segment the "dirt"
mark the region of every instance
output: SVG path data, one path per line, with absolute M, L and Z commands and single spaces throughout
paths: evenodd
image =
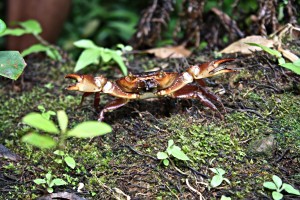
M 299 189 L 300 185 L 299 151 L 300 145 L 300 105 L 299 101 L 300 87 L 300 77 L 278 66 L 275 59 L 259 53 L 250 57 L 239 57 L 235 63 L 239 71 L 218 76 L 206 80 L 208 89 L 219 96 L 226 109 L 226 113 L 218 102 L 214 102 L 224 117 L 223 120 L 213 111 L 204 106 L 198 100 L 172 99 L 167 98 L 161 99 L 134 101 L 113 112 L 106 114 L 105 121 L 112 126 L 113 132 L 103 136 L 91 139 L 67 139 L 63 150 L 74 158 L 77 164 L 73 171 L 63 163 L 55 163 L 57 156 L 53 154 L 54 150 L 41 150 L 21 142 L 20 138 L 31 130 L 21 122 L 22 117 L 31 112 L 40 112 L 36 106 L 42 105 L 48 110 L 56 111 L 62 109 L 66 110 L 70 121 L 69 128 L 83 121 L 98 119 L 93 107 L 92 98 L 87 98 L 82 108 L 78 108 L 81 93 L 63 90 L 71 82 L 63 77 L 73 71 L 68 63 L 54 63 L 48 60 L 35 60 L 29 61 L 22 81 L 12 82 L 1 78 L 0 143 L 21 157 L 20 161 L 0 159 L 0 199 L 34 199 L 46 193 L 44 185 L 36 185 L 32 180 L 44 177 L 47 172 L 51 171 L 54 177 L 61 178 L 67 181 L 68 185 L 54 187 L 55 192 L 67 191 L 89 199 L 157 199 L 220 199 L 222 195 L 236 199 L 271 199 L 271 191 L 262 187 L 265 181 L 271 181 L 272 175 L 277 175 L 285 182 Z M 166 66 L 163 70 L 182 71 L 190 64 L 200 63 L 214 59 L 203 54 L 187 59 L 172 59 L 162 60 L 137 56 L 130 59 L 129 71 L 141 72 L 151 68 Z M 172 156 L 171 163 L 167 168 L 156 156 L 157 152 L 166 150 L 170 138 L 183 150 L 191 161 L 180 161 Z M 214 174 L 209 168 L 222 168 L 226 172 L 224 176 L 229 179 L 230 184 L 223 181 L 221 185 L 215 188 L 208 187 Z M 258 152 L 254 144 L 271 135 L 275 141 L 267 151 Z M 97 72 L 112 78 L 121 76 L 116 67 L 110 70 Z M 102 94 L 100 107 L 113 98 Z M 285 199 L 297 199 L 297 196 L 284 193 Z M 85 183 L 81 193 L 77 191 L 78 183 Z

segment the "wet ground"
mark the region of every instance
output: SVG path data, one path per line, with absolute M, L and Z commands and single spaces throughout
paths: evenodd
M 219 96 L 225 108 L 226 113 L 218 102 L 214 102 L 224 117 L 220 118 L 217 113 L 204 106 L 198 100 L 174 99 L 166 98 L 134 101 L 115 111 L 106 114 L 105 122 L 112 126 L 113 132 L 103 136 L 91 139 L 67 139 L 63 150 L 76 160 L 77 165 L 74 170 L 55 162 L 57 156 L 53 154 L 53 150 L 41 150 L 21 142 L 20 138 L 31 130 L 21 122 L 22 117 L 31 112 L 40 112 L 37 105 L 43 105 L 46 110 L 56 111 L 62 109 L 66 110 L 70 121 L 69 128 L 83 121 L 98 119 L 94 109 L 92 97 L 88 98 L 82 107 L 78 108 L 82 93 L 64 90 L 71 80 L 64 80 L 64 76 L 73 70 L 67 64 L 55 63 L 48 61 L 33 60 L 29 62 L 22 81 L 13 82 L 1 78 L 0 143 L 23 159 L 16 161 L 0 158 L 0 199 L 34 199 L 46 193 L 45 186 L 33 183 L 34 179 L 44 177 L 47 172 L 51 171 L 54 177 L 61 178 L 67 181 L 68 185 L 54 187 L 54 192 L 67 191 L 88 199 L 170 199 L 220 199 L 222 195 L 236 199 L 271 199 L 271 191 L 263 188 L 263 182 L 271 181 L 272 175 L 276 175 L 296 188 L 300 189 L 300 153 L 300 100 L 300 77 L 278 66 L 272 58 L 259 53 L 251 57 L 238 57 L 234 64 L 240 71 L 206 79 L 207 89 Z M 162 60 L 146 57 L 130 59 L 128 71 L 141 72 L 152 68 L 172 71 L 183 71 L 189 64 L 202 63 L 213 59 L 204 55 L 183 59 L 170 59 Z M 171 156 L 171 164 L 166 168 L 156 156 L 157 152 L 166 150 L 170 138 L 187 154 L 191 161 L 181 161 Z M 209 168 L 221 168 L 225 170 L 224 177 L 229 179 L 230 185 L 224 181 L 216 189 L 209 186 L 214 173 Z M 101 72 L 110 78 L 120 77 L 117 67 L 111 70 Z M 100 107 L 114 98 L 102 94 Z M 297 199 L 297 196 L 284 193 L 285 199 Z M 84 187 L 80 193 L 77 189 L 79 183 L 83 183 Z

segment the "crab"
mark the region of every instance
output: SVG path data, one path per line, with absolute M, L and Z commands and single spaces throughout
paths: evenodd
M 221 64 L 233 61 L 235 59 L 228 58 L 205 63 L 200 65 L 192 65 L 183 73 L 159 71 L 136 74 L 129 74 L 129 75 L 118 79 L 114 81 L 109 80 L 103 76 L 98 76 L 71 74 L 66 75 L 65 78 L 76 79 L 76 84 L 68 86 L 66 89 L 84 92 L 80 104 L 81 106 L 85 97 L 95 93 L 94 102 L 94 107 L 99 113 L 98 121 L 102 121 L 104 118 L 104 113 L 120 108 L 132 100 L 167 97 L 175 98 L 196 99 L 200 100 L 203 104 L 211 109 L 220 113 L 215 105 L 210 101 L 213 100 L 219 103 L 224 107 L 219 97 L 205 89 L 205 84 L 203 78 L 214 76 L 218 74 L 236 71 Z M 118 98 L 108 103 L 107 103 L 101 111 L 98 108 L 100 100 L 100 96 L 101 92 Z M 194 82 L 199 84 L 190 84 Z

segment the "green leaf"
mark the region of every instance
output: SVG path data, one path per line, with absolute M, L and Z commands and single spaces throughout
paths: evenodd
M 51 137 L 38 134 L 39 133 L 30 133 L 22 137 L 22 142 L 28 143 L 34 146 L 41 148 L 54 148 L 52 147 L 56 146 L 56 141 L 51 138 Z
M 46 51 L 46 55 L 50 58 L 54 60 L 61 61 L 62 59 L 62 58 L 58 50 L 54 48 L 51 48 L 51 47 L 47 50 Z
M 278 176 L 274 175 L 273 174 L 272 179 L 276 185 L 278 189 L 281 188 L 282 184 L 282 181 Z
M 74 45 L 75 46 L 79 48 L 92 49 L 98 49 L 99 47 L 93 43 L 93 41 L 86 39 L 81 39 L 83 40 L 79 40 L 73 43 Z
M 23 122 L 24 123 L 35 128 L 45 131 L 45 132 L 58 134 L 59 132 L 58 128 L 55 125 L 52 121 L 44 118 L 41 114 L 33 112 L 34 113 L 30 113 L 24 117 L 23 118 L 22 120 Z
M 57 150 L 53 152 L 56 156 L 57 155 L 61 156 L 65 155 L 64 151 L 58 150 Z
M 56 178 L 52 180 L 52 183 L 57 186 L 63 185 L 67 185 L 67 182 L 59 178 Z
M 0 36 L 10 35 L 13 36 L 20 36 L 26 34 L 27 34 L 26 30 L 18 28 L 14 29 L 10 29 L 8 27 L 5 31 L 0 34 Z
M 298 67 L 300 67 L 300 59 L 299 59 L 295 61 L 294 60 L 293 64 Z
M 45 52 L 49 50 L 50 48 L 50 47 L 40 44 L 35 44 L 31 46 L 24 50 L 24 51 L 20 54 L 24 57 L 30 54 L 34 53 Z
M 283 198 L 283 194 L 280 193 L 276 191 L 273 191 L 272 194 L 273 199 L 276 200 L 281 200 Z
M 168 158 L 168 154 L 164 152 L 158 152 L 157 154 L 157 158 L 161 160 Z
M 55 159 L 54 161 L 59 164 L 63 163 L 62 162 L 62 160 L 60 159 Z
M 220 200 L 231 200 L 231 197 L 227 197 L 223 195 L 222 195 Z
M 283 57 L 279 57 L 281 58 L 278 58 L 278 61 L 279 65 L 284 64 L 285 64 L 285 59 Z
M 41 184 L 45 184 L 46 182 L 46 180 L 44 179 L 36 179 L 32 181 L 35 181 L 33 182 L 39 185 Z
M 221 175 L 222 177 L 225 173 L 225 171 L 221 168 L 217 168 L 215 169 L 219 172 L 217 174 Z
M 93 63 L 96 63 L 96 65 L 99 61 L 99 56 L 101 55 L 101 51 L 93 49 L 85 49 L 81 54 L 78 60 L 77 61 L 74 71 L 76 72 L 80 70 Z
M 169 160 L 168 159 L 164 159 L 163 162 L 163 163 L 165 166 L 169 166 Z
M 103 59 L 103 63 L 104 61 L 105 63 L 110 61 L 112 58 L 111 52 L 107 51 L 104 50 L 101 54 L 101 58 Z
M 26 65 L 26 64 L 23 58 L 19 52 L 17 51 L 0 51 L 0 75 L 14 80 L 17 80 L 18 78 L 22 73 Z
M 128 74 L 127 68 L 124 63 L 122 57 L 115 52 L 114 51 L 111 55 L 113 60 L 118 64 L 123 74 L 126 75 Z
M 213 173 L 218 174 L 219 174 L 219 173 L 216 168 L 209 168 Z
M 70 156 L 66 156 L 64 159 L 66 163 L 70 168 L 74 169 L 76 165 L 76 164 L 75 160 L 71 157 Z
M 300 191 L 296 189 L 292 186 L 289 184 L 283 183 L 283 186 L 282 187 L 287 193 L 296 195 L 300 195 Z
M 64 110 L 60 110 L 58 111 L 57 112 L 57 117 L 59 126 L 62 132 L 65 133 L 67 129 L 68 121 L 68 117 L 65 112 Z
M 53 193 L 53 191 L 54 191 L 52 187 L 48 187 L 47 190 L 48 193 Z
M 63 180 L 59 178 L 55 178 L 57 179 L 53 179 L 52 182 L 54 186 L 55 186 L 68 185 L 66 184 L 68 183 Z
M 168 141 L 168 148 L 170 148 L 174 145 L 174 141 L 172 139 Z
M 263 185 L 264 187 L 272 190 L 277 190 L 277 189 L 276 185 L 272 182 L 264 182 Z
M 221 185 L 222 181 L 223 181 L 223 177 L 219 175 L 217 175 L 213 176 L 213 177 L 210 184 L 212 188 L 213 187 L 214 188 L 215 187 L 219 187 L 217 186 Z
M 6 25 L 4 21 L 0 19 L 0 34 L 4 32 L 6 28 Z
M 180 160 L 190 160 L 186 155 L 179 147 L 175 146 L 172 148 L 171 149 L 171 154 L 176 158 Z
M 79 124 L 67 133 L 68 136 L 72 136 L 80 138 L 88 138 L 103 135 L 112 131 L 112 127 L 107 124 L 103 122 L 91 121 L 87 121 L 80 124 Z
M 297 66 L 293 63 L 283 63 L 285 64 L 280 64 L 280 66 L 284 67 L 291 70 L 292 71 L 297 74 L 300 75 L 300 67 Z
M 26 33 L 31 33 L 35 35 L 37 35 L 41 33 L 42 31 L 41 25 L 40 25 L 38 21 L 34 20 L 26 20 L 28 21 L 21 22 L 19 23 L 21 27 L 22 27 L 28 32 Z
M 49 171 L 45 176 L 46 178 L 46 180 L 49 186 L 50 183 L 52 178 L 52 175 Z
M 245 43 L 251 46 L 257 46 L 261 48 L 268 53 L 277 57 L 278 58 L 282 57 L 281 53 L 279 51 L 271 49 L 271 48 L 255 43 Z

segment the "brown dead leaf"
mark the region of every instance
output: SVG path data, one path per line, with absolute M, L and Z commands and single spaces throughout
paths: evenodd
M 255 43 L 260 44 L 264 46 L 271 47 L 273 47 L 275 41 L 267 39 L 265 37 L 257 35 L 252 35 L 254 36 L 249 36 L 245 38 L 239 40 L 231 44 L 219 52 L 222 53 L 235 53 L 250 54 L 254 51 L 262 51 L 261 47 L 251 46 L 245 43 Z
M 299 40 L 300 34 L 300 28 L 295 27 L 291 24 L 286 24 L 286 25 L 282 27 L 278 30 L 272 34 L 270 35 L 270 39 L 267 39 L 261 36 L 256 35 L 250 36 L 247 37 L 239 40 L 231 44 L 220 52 L 221 53 L 235 53 L 250 54 L 254 51 L 262 51 L 261 47 L 251 46 L 244 43 L 254 43 L 262 45 L 267 47 L 274 48 L 280 52 L 282 53 L 283 57 L 293 62 L 299 59 L 299 57 L 288 49 L 283 49 L 283 41 L 288 40 L 292 41 L 295 40 Z
M 181 46 L 167 47 L 155 48 L 143 51 L 147 53 L 154 54 L 156 57 L 161 58 L 182 58 L 190 56 L 191 52 L 192 51 L 187 50 L 183 45 L 179 45 Z

